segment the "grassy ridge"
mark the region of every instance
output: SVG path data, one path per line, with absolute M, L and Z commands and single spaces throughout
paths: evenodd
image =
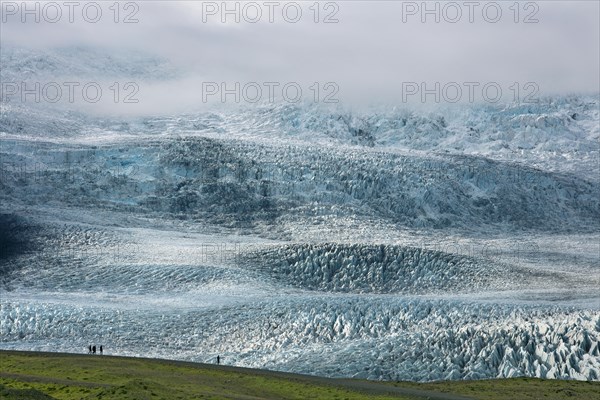
M 4 393 L 0 398 L 21 398 L 17 392 L 8 393 L 6 388 L 25 390 L 29 390 L 29 396 L 34 394 L 33 390 L 38 392 L 34 398 L 47 399 L 43 394 L 59 399 L 220 399 L 226 398 L 245 399 L 364 399 L 366 394 L 331 385 L 317 384 L 301 379 L 286 379 L 270 376 L 266 373 L 241 372 L 225 367 L 176 363 L 159 360 L 84 355 L 78 356 L 54 355 L 46 353 L 28 353 L 0 352 L 0 382 L 5 386 Z M 374 399 L 392 399 L 392 396 L 370 396 Z
M 434 398 L 451 400 L 460 398 L 499 399 L 600 399 L 600 383 L 527 379 L 492 380 L 468 382 L 463 381 L 420 384 L 406 382 L 384 383 L 349 380 L 338 380 L 266 371 L 159 360 L 117 357 L 0 351 L 0 399 L 8 399 L 211 399 L 413 399 Z

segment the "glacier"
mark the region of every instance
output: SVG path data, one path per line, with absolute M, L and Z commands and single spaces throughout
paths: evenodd
M 162 115 L 106 116 L 37 104 L 0 104 L 0 348 L 81 352 L 91 343 L 103 344 L 105 353 L 209 362 L 219 354 L 228 364 L 337 377 L 422 381 L 526 376 L 556 379 L 600 380 L 600 140 L 598 95 L 551 96 L 535 104 L 465 105 L 427 110 L 385 107 L 358 109 L 310 104 L 269 104 Z M 34 80 L 57 74 L 84 79 L 101 69 L 107 78 L 131 76 L 150 81 L 167 80 L 180 73 L 161 60 L 140 55 L 110 57 L 79 48 L 44 53 L 2 48 L 1 80 Z

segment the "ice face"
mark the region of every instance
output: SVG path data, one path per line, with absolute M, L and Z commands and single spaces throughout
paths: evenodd
M 36 143 L 15 139 L 5 141 L 13 150 L 3 156 L 4 183 L 14 199 L 29 204 L 42 204 L 49 201 L 74 206 L 84 203 L 98 208 L 163 217 L 202 221 L 217 225 L 245 228 L 276 221 L 301 225 L 295 218 L 318 217 L 322 218 L 359 217 L 415 228 L 495 229 L 503 223 L 512 229 L 530 229 L 552 231 L 595 231 L 600 211 L 600 190 L 595 182 L 577 175 L 545 171 L 513 163 L 506 163 L 479 157 L 451 156 L 420 156 L 383 152 L 359 152 L 355 149 L 323 148 L 311 145 L 291 146 L 206 137 L 150 139 L 139 146 L 132 138 L 116 144 L 92 145 L 88 144 Z

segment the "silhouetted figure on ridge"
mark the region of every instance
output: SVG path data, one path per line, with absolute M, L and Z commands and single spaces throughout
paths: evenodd
M 99 349 L 101 356 L 103 353 L 103 347 L 101 344 Z
M 220 357 L 218 354 L 217 359 L 217 364 L 220 364 Z
M 95 354 L 96 354 L 96 348 L 95 344 L 92 348 L 92 353 Z
M 92 345 L 89 345 L 88 350 L 88 354 L 91 354 L 92 352 Z

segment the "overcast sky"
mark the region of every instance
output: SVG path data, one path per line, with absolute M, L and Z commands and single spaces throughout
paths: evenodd
M 364 1 L 321 2 L 316 8 L 313 1 L 295 3 L 284 8 L 285 2 L 274 2 L 273 7 L 261 1 L 245 6 L 239 2 L 228 2 L 230 9 L 238 8 L 238 12 L 223 15 L 222 2 L 185 2 L 163 1 L 120 3 L 119 22 L 114 23 L 115 11 L 109 2 L 99 2 L 103 15 L 96 24 L 83 19 L 83 3 L 73 10 L 74 23 L 69 22 L 69 8 L 57 1 L 63 16 L 55 23 L 44 21 L 56 18 L 56 7 L 39 5 L 41 22 L 36 24 L 33 15 L 24 15 L 20 2 L 2 2 L 1 44 L 47 48 L 75 45 L 100 46 L 109 49 L 135 49 L 166 58 L 184 73 L 185 79 L 173 83 L 172 89 L 184 90 L 184 83 L 196 82 L 189 87 L 199 89 L 200 82 L 298 82 L 306 91 L 312 82 L 319 82 L 322 97 L 334 89 L 322 87 L 326 82 L 334 82 L 340 90 L 335 96 L 342 99 L 367 99 L 372 102 L 402 100 L 401 93 L 414 89 L 412 83 L 426 82 L 431 89 L 437 81 L 442 86 L 454 82 L 462 86 L 464 99 L 469 89 L 464 82 L 478 82 L 474 95 L 481 96 L 481 86 L 494 81 L 504 90 L 506 101 L 512 84 L 517 81 L 522 96 L 534 89 L 526 83 L 533 82 L 542 94 L 585 92 L 597 93 L 600 89 L 599 77 L 600 65 L 599 1 L 552 1 L 520 2 L 517 16 L 513 1 L 485 2 L 427 3 L 430 9 L 438 9 L 439 23 L 435 21 L 436 13 L 423 15 L 422 2 Z M 94 20 L 96 9 L 91 6 L 86 9 L 88 19 Z M 127 16 L 139 22 L 123 23 Z M 294 24 L 298 8 L 303 12 Z

